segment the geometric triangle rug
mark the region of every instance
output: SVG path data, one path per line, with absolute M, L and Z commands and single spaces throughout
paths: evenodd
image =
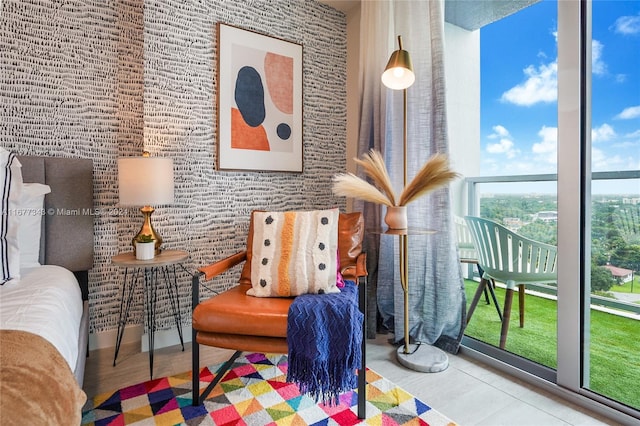
M 367 419 L 357 419 L 357 394 L 355 390 L 341 394 L 338 405 L 327 405 L 315 402 L 313 398 L 300 393 L 297 385 L 285 381 L 287 370 L 287 355 L 279 355 L 254 353 L 238 357 L 231 369 L 214 389 L 201 406 L 192 407 L 191 372 L 152 380 L 115 391 L 99 395 L 87 401 L 83 410 L 82 424 L 100 426 L 145 425 L 219 425 L 245 425 L 252 426 L 275 425 L 403 425 L 428 425 L 435 426 L 456 425 L 452 421 L 413 396 L 371 370 L 367 369 Z M 203 368 L 200 374 L 200 388 L 205 388 L 221 364 Z

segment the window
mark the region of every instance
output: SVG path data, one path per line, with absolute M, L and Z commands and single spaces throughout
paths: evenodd
M 452 159 L 464 162 L 466 186 L 453 195 L 457 215 L 468 214 L 490 218 L 523 235 L 558 246 L 558 285 L 530 286 L 526 292 L 524 329 L 519 327 L 517 302 L 514 306 L 505 351 L 498 348 L 500 320 L 493 302 L 479 304 L 468 326 L 463 344 L 636 418 L 640 418 L 640 396 L 636 388 L 640 378 L 640 319 L 640 258 L 640 2 L 632 0 L 560 1 L 544 0 L 497 19 L 489 19 L 474 26 L 448 30 L 450 54 L 474 58 L 467 49 L 477 48 L 480 91 L 462 91 L 456 86 L 449 89 Z M 468 133 L 463 139 L 456 129 L 469 120 L 470 112 L 477 114 L 479 124 L 474 147 L 470 149 Z M 473 296 L 479 276 L 471 269 L 466 283 L 468 299 Z M 502 307 L 504 285 L 497 283 L 496 295 Z M 467 152 L 474 152 L 475 166 L 468 167 Z M 465 106 L 465 118 L 455 114 Z

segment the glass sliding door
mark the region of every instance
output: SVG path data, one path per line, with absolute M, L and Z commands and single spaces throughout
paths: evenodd
M 558 247 L 557 285 L 532 286 L 525 291 L 525 327 L 519 327 L 516 302 L 505 349 L 497 348 L 501 322 L 492 297 L 482 297 L 465 331 L 463 344 L 557 385 L 554 389 L 627 424 L 640 418 L 640 205 L 640 0 L 541 0 L 481 28 L 480 174 L 467 177 L 467 214 L 494 220 L 525 236 Z M 480 280 L 476 270 L 465 282 L 468 299 L 472 298 Z M 501 308 L 504 298 L 504 283 L 496 283 L 495 294 Z M 551 36 L 551 45 L 542 41 Z
M 591 3 L 591 85 L 592 89 L 590 109 L 591 129 L 591 189 L 589 210 L 590 244 L 586 249 L 590 272 L 589 292 L 584 295 L 590 299 L 585 317 L 585 363 L 583 386 L 599 395 L 640 410 L 640 392 L 637 387 L 640 382 L 640 234 L 640 119 L 640 2 L 636 0 L 598 0 Z
M 527 6 L 480 29 L 481 94 L 480 111 L 480 176 L 483 180 L 473 184 L 469 214 L 492 220 L 520 235 L 539 242 L 552 245 L 557 245 L 557 186 L 555 176 L 557 172 L 557 46 L 556 41 L 557 1 L 542 1 Z M 553 370 L 557 367 L 557 295 L 555 282 L 538 285 L 516 286 L 505 346 L 500 348 L 502 321 L 492 297 L 482 298 L 476 308 L 465 332 L 466 336 L 506 355 L 510 354 Z M 496 280 L 494 292 L 500 309 L 504 311 L 507 282 Z M 470 303 L 478 285 L 478 277 L 464 283 Z M 552 373 L 544 376 L 554 379 Z M 519 305 L 521 291 L 523 296 Z

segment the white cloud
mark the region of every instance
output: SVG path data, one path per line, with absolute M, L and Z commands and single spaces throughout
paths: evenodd
M 613 118 L 617 119 L 630 119 L 639 118 L 640 116 L 640 105 L 636 106 L 630 107 L 626 107 L 625 109 Z
M 601 59 L 604 46 L 602 43 L 594 39 L 592 42 L 592 73 L 596 75 L 605 75 L 607 72 L 607 64 Z
M 544 126 L 539 130 L 538 135 L 541 139 L 541 141 L 532 145 L 532 151 L 537 154 L 556 153 L 557 151 L 557 127 L 550 127 Z
M 615 130 L 609 125 L 605 123 L 600 126 L 596 128 L 592 128 L 591 135 L 592 142 L 595 143 L 607 141 L 611 140 L 616 134 Z
M 515 145 L 508 130 L 503 125 L 493 126 L 493 133 L 488 136 L 489 139 L 499 139 L 499 141 L 495 143 L 491 143 L 487 144 L 486 151 L 491 154 L 504 154 L 509 159 L 515 158 L 520 152 L 519 150 L 515 149 Z
M 521 106 L 530 106 L 540 102 L 549 103 L 557 101 L 557 58 L 552 62 L 537 67 L 530 65 L 522 71 L 527 78 L 524 82 L 513 87 L 502 94 L 501 101 L 510 103 Z M 592 40 L 592 73 L 596 75 L 606 75 L 608 71 L 608 66 L 602 59 L 602 54 L 605 46 L 597 40 Z M 544 54 L 538 53 L 538 58 Z
M 597 171 L 610 170 L 608 164 L 610 160 L 605 154 L 602 150 L 596 148 L 592 148 L 591 157 L 592 171 Z
M 495 139 L 499 137 L 508 137 L 510 136 L 509 132 L 504 126 L 500 125 L 497 125 L 492 128 L 494 132 L 494 133 L 488 136 L 488 138 L 493 139 Z
M 532 152 L 537 155 L 537 162 L 544 164 L 551 165 L 557 164 L 557 127 L 550 127 L 544 126 L 539 130 L 538 135 L 541 138 L 540 142 L 534 143 L 532 146 Z
M 627 35 L 638 34 L 640 33 L 640 15 L 636 16 L 622 16 L 617 19 L 613 25 L 613 30 L 614 32 Z
M 535 144 L 530 151 L 523 153 L 519 152 L 507 161 L 502 156 L 494 155 L 483 155 L 481 167 L 482 175 L 487 176 L 496 176 L 534 174 L 557 173 L 557 127 L 542 127 L 538 134 L 540 138 L 540 142 Z
M 616 74 L 615 79 L 616 82 L 619 83 L 624 83 L 627 79 L 627 75 L 625 74 Z
M 627 138 L 640 138 L 640 130 L 636 130 L 635 132 L 629 133 L 624 136 Z
M 600 149 L 592 148 L 591 156 L 592 170 L 593 172 L 601 171 L 624 170 L 631 170 L 635 168 L 634 166 L 638 160 L 631 157 L 624 158 L 619 155 L 614 155 L 610 156 Z
M 531 65 L 522 71 L 527 77 L 526 81 L 513 87 L 502 94 L 501 100 L 507 102 L 522 106 L 530 106 L 540 102 L 550 103 L 557 101 L 557 60 L 548 64 L 543 64 L 538 67 Z
M 508 154 L 513 152 L 514 145 L 512 141 L 508 139 L 502 139 L 497 143 L 487 145 L 487 152 L 494 154 Z
M 542 168 L 537 164 L 530 161 L 523 161 L 513 160 L 508 162 L 500 161 L 494 157 L 487 158 L 483 156 L 481 165 L 482 175 L 487 176 L 495 176 L 518 175 L 529 174 L 548 173 L 552 173 L 555 171 L 555 167 L 550 168 L 546 167 Z

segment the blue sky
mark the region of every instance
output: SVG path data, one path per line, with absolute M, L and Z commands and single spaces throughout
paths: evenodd
M 556 157 L 557 149 L 557 1 L 544 0 L 513 15 L 481 29 L 481 175 L 553 173 L 557 171 Z M 592 83 L 592 166 L 594 171 L 640 169 L 640 1 L 596 0 L 593 4 Z M 636 192 L 640 192 L 639 184 L 636 180 L 633 186 Z

